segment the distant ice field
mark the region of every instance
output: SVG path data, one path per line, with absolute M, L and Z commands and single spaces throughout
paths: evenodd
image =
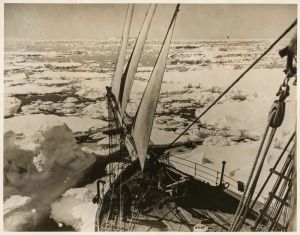
M 95 193 L 96 186 L 92 182 L 84 187 L 72 189 L 95 162 L 107 158 L 110 151 L 108 147 L 109 137 L 103 132 L 108 124 L 108 117 L 105 87 L 111 85 L 120 40 L 112 39 L 105 41 L 6 41 L 4 52 L 4 203 L 5 214 L 4 223 L 7 230 L 26 230 L 27 226 L 39 223 L 41 217 L 49 219 L 49 214 L 57 223 L 56 229 L 65 228 L 80 231 L 92 231 L 95 212 L 97 208 L 90 200 Z M 288 41 L 282 41 L 265 57 L 209 111 L 177 141 L 176 146 L 170 153 L 178 157 L 204 165 L 216 171 L 220 171 L 222 161 L 226 161 L 225 174 L 237 181 L 246 182 L 265 128 L 270 107 L 277 98 L 276 94 L 285 76 L 283 72 L 287 58 L 279 58 L 278 51 L 286 45 Z M 174 41 L 171 46 L 152 131 L 151 140 L 158 145 L 166 145 L 173 141 L 193 121 L 271 44 L 273 40 L 245 40 L 185 41 Z M 261 185 L 296 126 L 296 88 L 290 80 L 291 91 L 286 101 L 286 113 L 284 121 L 274 137 L 262 175 Z M 134 116 L 142 96 L 160 48 L 161 42 L 155 41 L 148 41 L 145 46 L 126 111 L 129 115 Z M 45 200 L 38 197 L 39 189 L 34 185 L 51 179 L 51 189 L 44 187 L 43 193 L 48 195 Z M 90 134 L 90 143 L 75 144 L 74 133 Z M 174 164 L 182 171 L 193 174 L 194 169 Z M 134 45 L 134 40 L 130 40 L 127 60 Z M 82 207 L 87 210 L 82 214 Z M 238 193 L 235 188 L 229 188 Z M 67 213 L 63 214 L 61 208 Z M 231 182 L 231 187 L 236 185 Z M 56 171 L 60 172 L 57 177 Z

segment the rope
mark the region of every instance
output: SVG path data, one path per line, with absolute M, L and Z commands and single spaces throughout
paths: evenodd
M 152 178 L 150 174 L 149 176 L 151 179 L 150 184 L 148 189 L 144 194 L 143 196 L 141 191 L 141 196 L 139 202 L 136 204 L 139 204 L 143 198 L 147 195 L 152 187 L 153 181 L 153 176 Z M 133 221 L 137 219 L 142 209 L 143 208 L 139 208 L 134 218 L 131 218 L 131 219 L 128 229 L 129 230 L 133 222 Z M 133 225 L 132 230 L 133 232 L 134 227 Z
M 178 137 L 172 142 L 168 145 L 169 148 L 187 131 L 205 114 L 232 88 L 235 85 L 266 55 L 292 28 L 297 24 L 297 20 L 295 20 L 291 26 L 274 42 L 273 43 L 269 48 L 246 69 L 220 96 L 201 113 L 201 115 L 196 118 Z M 245 208 L 244 200 L 253 175 L 254 171 L 256 167 L 261 150 L 267 134 L 268 132 L 268 128 L 267 128 L 265 133 L 264 138 L 261 144 L 258 155 L 256 157 L 255 162 L 251 171 L 251 177 L 249 177 L 246 187 L 245 192 L 243 196 L 233 222 L 230 229 L 234 229 L 238 222 L 238 219 L 242 213 Z M 253 195 L 253 188 L 254 190 L 262 167 L 265 156 L 264 156 L 261 162 L 260 161 L 259 169 L 257 173 L 250 189 L 249 195 L 246 199 L 246 205 L 247 205 Z M 112 193 L 108 215 L 107 219 L 109 218 L 111 207 L 113 192 Z M 124 122 L 122 122 L 122 126 L 124 126 Z M 268 150 L 268 148 L 265 153 L 265 155 Z M 106 225 L 105 229 L 106 231 L 107 223 Z M 114 184 L 113 186 L 113 191 L 114 189 Z
M 132 219 L 129 225 L 128 230 L 129 230 L 132 225 L 133 220 L 136 220 L 138 218 L 141 211 L 142 210 L 138 210 L 138 211 L 135 217 L 133 218 L 135 219 Z M 133 231 L 135 225 L 134 223 L 131 231 Z
M 112 203 L 112 199 L 114 191 L 114 185 L 113 185 L 110 201 L 108 213 L 106 220 L 105 225 L 104 231 L 106 231 L 108 225 L 108 221 L 110 216 L 110 214 Z M 109 100 L 108 98 L 107 102 L 108 108 L 109 124 L 109 130 L 111 133 L 112 127 L 111 119 L 113 115 L 112 112 L 112 111 Z M 112 165 L 111 164 L 113 163 L 109 162 L 109 171 L 113 170 L 112 169 Z M 110 173 L 112 172 L 109 172 L 109 183 L 111 186 L 111 175 Z M 113 144 L 112 143 L 112 138 L 113 137 L 109 136 L 109 143 Z M 111 150 L 109 147 L 109 155 L 111 155 Z
M 266 129 L 257 154 L 253 165 L 251 170 L 250 175 L 246 184 L 245 189 L 238 207 L 233 221 L 229 229 L 231 232 L 236 225 L 241 214 L 241 212 L 246 196 L 250 183 L 251 180 L 254 173 L 255 168 L 258 161 L 259 156 L 264 143 L 265 139 L 267 135 L 268 131 L 269 128 L 267 127 Z
M 110 216 L 111 211 L 112 201 L 114 190 L 114 185 L 113 183 L 112 194 L 111 195 L 109 209 L 108 214 L 106 220 L 105 226 L 105 230 L 103 231 L 106 231 L 108 225 L 108 221 Z
M 291 152 L 286 160 L 284 164 L 280 173 L 283 175 L 287 173 L 286 172 L 288 169 L 290 165 L 292 160 L 290 156 Z M 276 193 L 283 179 L 282 177 L 278 177 L 271 191 L 271 192 Z M 260 214 L 256 220 L 254 225 L 252 226 L 252 230 L 256 230 L 260 222 L 261 223 L 263 219 L 263 215 L 261 212 Z M 272 201 L 272 197 L 268 197 L 267 201 L 264 204 L 263 210 L 266 211 L 268 210 L 271 205 Z M 292 153 L 295 145 L 295 143 L 294 142 L 294 145 L 291 151 Z
M 254 192 L 257 185 L 258 180 L 261 173 L 264 162 L 271 144 L 276 131 L 277 130 L 273 128 L 270 135 L 267 145 L 265 149 L 264 155 L 262 157 L 261 161 L 254 179 L 248 196 L 246 200 L 246 203 L 243 208 L 244 212 L 243 216 L 241 220 L 237 226 L 237 230 L 240 230 L 242 225 L 244 222 L 249 211 L 249 207 L 252 199 L 253 197 Z
M 271 212 L 270 216 L 276 220 L 277 220 L 278 223 L 277 217 L 277 214 L 280 214 L 280 210 L 281 202 L 277 200 L 276 200 L 274 204 L 273 209 Z M 283 184 L 281 188 L 278 196 L 279 198 L 283 198 L 283 195 L 287 186 L 287 181 L 283 181 Z M 274 224 L 273 225 L 273 221 L 270 226 L 269 228 L 268 226 L 268 230 L 271 230 Z
M 279 36 L 270 46 L 270 47 L 265 50 L 262 55 L 258 58 L 241 74 L 225 91 L 211 104 L 189 125 L 175 140 L 168 145 L 169 148 L 184 134 L 204 115 L 205 114 L 225 95 L 234 85 L 240 81 L 243 76 L 249 72 L 268 52 L 288 33 L 297 23 L 297 20 L 295 20 L 284 32 L 284 33 Z
M 245 220 L 248 213 L 253 207 L 254 203 L 250 208 L 250 205 L 259 177 L 261 173 L 264 162 L 275 134 L 277 128 L 272 128 L 268 141 L 266 145 L 265 150 L 259 165 L 248 194 L 247 196 L 247 194 L 248 186 L 247 188 L 240 203 L 233 222 L 230 228 L 230 231 L 236 231 L 240 230 Z M 257 161 L 260 155 L 262 147 L 265 141 L 266 136 L 266 132 L 267 133 L 273 118 L 276 114 L 272 113 L 273 115 L 269 118 L 269 122 L 263 139 L 262 141 L 253 166 L 252 170 L 256 168 Z M 253 172 L 251 170 L 251 173 L 248 179 L 249 184 L 253 176 Z M 246 197 L 246 201 L 244 204 L 244 197 Z M 288 146 L 292 138 L 291 138 L 287 145 Z
M 141 182 L 140 182 L 137 195 L 140 195 L 141 193 L 141 188 L 142 182 L 144 179 L 144 172 L 142 175 Z M 139 213 L 139 209 L 138 212 L 134 218 L 132 215 L 129 225 L 128 230 L 129 230 L 133 221 L 134 220 L 136 219 Z M 136 203 L 135 204 L 133 208 L 133 212 L 136 208 L 136 204 L 137 204 L 140 202 Z
M 283 200 L 287 202 L 289 202 L 289 199 L 291 195 L 290 193 L 293 186 L 286 181 L 284 181 L 284 188 L 281 196 L 283 196 Z M 284 207 L 286 206 L 282 203 L 279 205 L 279 209 L 276 214 L 275 217 L 278 221 L 280 220 L 280 216 L 284 213 L 281 211 L 285 208 L 286 208 L 286 210 L 291 206 Z M 292 165 L 290 165 L 290 168 L 287 175 L 291 180 L 293 178 L 294 166 Z M 284 196 L 282 195 L 285 194 Z
M 277 169 L 276 168 L 278 165 L 284 154 L 287 150 L 295 136 L 296 132 L 294 132 L 287 143 L 282 151 L 282 152 L 276 162 L 273 167 L 273 169 Z M 251 205 L 249 210 L 251 211 L 253 208 L 259 197 L 266 185 L 269 181 L 272 175 L 272 172 L 270 172 L 266 180 L 257 195 L 255 199 L 253 200 L 252 205 Z M 291 150 L 289 154 L 289 155 L 291 154 Z
M 118 214 L 120 214 L 119 217 L 119 223 L 121 226 L 122 222 L 122 217 L 124 212 L 123 211 L 123 207 L 122 192 L 122 178 L 120 173 L 119 178 L 120 176 L 119 196 L 119 203 L 120 205 L 119 212 L 123 212 Z M 118 162 L 117 172 L 119 173 L 120 167 L 120 162 Z

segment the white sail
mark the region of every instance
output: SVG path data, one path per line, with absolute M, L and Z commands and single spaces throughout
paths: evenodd
M 143 169 L 145 161 L 147 151 L 152 129 L 157 103 L 159 96 L 163 77 L 167 59 L 172 36 L 179 5 L 177 5 L 176 10 L 170 25 L 158 58 L 146 88 L 141 102 L 139 107 L 133 127 L 133 131 L 132 133 L 142 169 Z
M 147 36 L 153 16 L 156 8 L 156 4 L 151 4 L 149 8 L 144 22 L 136 43 L 132 54 L 130 58 L 125 71 L 122 77 L 120 85 L 120 92 L 118 97 L 116 97 L 118 101 L 121 115 L 123 117 L 127 104 L 130 94 L 133 83 L 142 52 Z
M 112 93 L 117 97 L 119 96 L 121 79 L 123 73 L 124 63 L 125 65 L 126 50 L 127 48 L 129 35 L 131 22 L 132 22 L 132 18 L 134 6 L 133 4 L 129 4 L 127 11 L 126 19 L 125 22 L 122 35 L 122 40 L 121 47 L 119 52 L 118 59 L 116 66 L 115 73 L 112 85 Z

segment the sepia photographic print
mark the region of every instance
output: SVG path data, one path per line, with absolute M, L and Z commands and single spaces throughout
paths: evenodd
M 297 1 L 270 1 L 252 3 L 243 1 L 194 2 L 123 2 L 118 3 L 95 1 L 4 2 L 3 6 L 3 81 L 3 204 L 3 231 L 94 232 L 269 232 L 292 232 L 297 230 L 296 124 L 297 114 Z

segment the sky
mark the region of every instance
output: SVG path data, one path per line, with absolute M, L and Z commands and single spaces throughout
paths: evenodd
M 54 40 L 104 40 L 113 37 L 121 37 L 128 4 L 24 4 L 4 3 L 4 39 Z M 231 39 L 271 39 L 276 38 L 297 18 L 297 6 L 294 4 L 181 4 L 179 13 L 177 19 L 173 39 L 224 39 L 228 37 Z M 175 4 L 158 4 L 148 36 L 149 39 L 162 40 L 165 34 L 175 8 Z M 136 37 L 146 14 L 149 4 L 139 4 L 135 5 L 130 37 Z

